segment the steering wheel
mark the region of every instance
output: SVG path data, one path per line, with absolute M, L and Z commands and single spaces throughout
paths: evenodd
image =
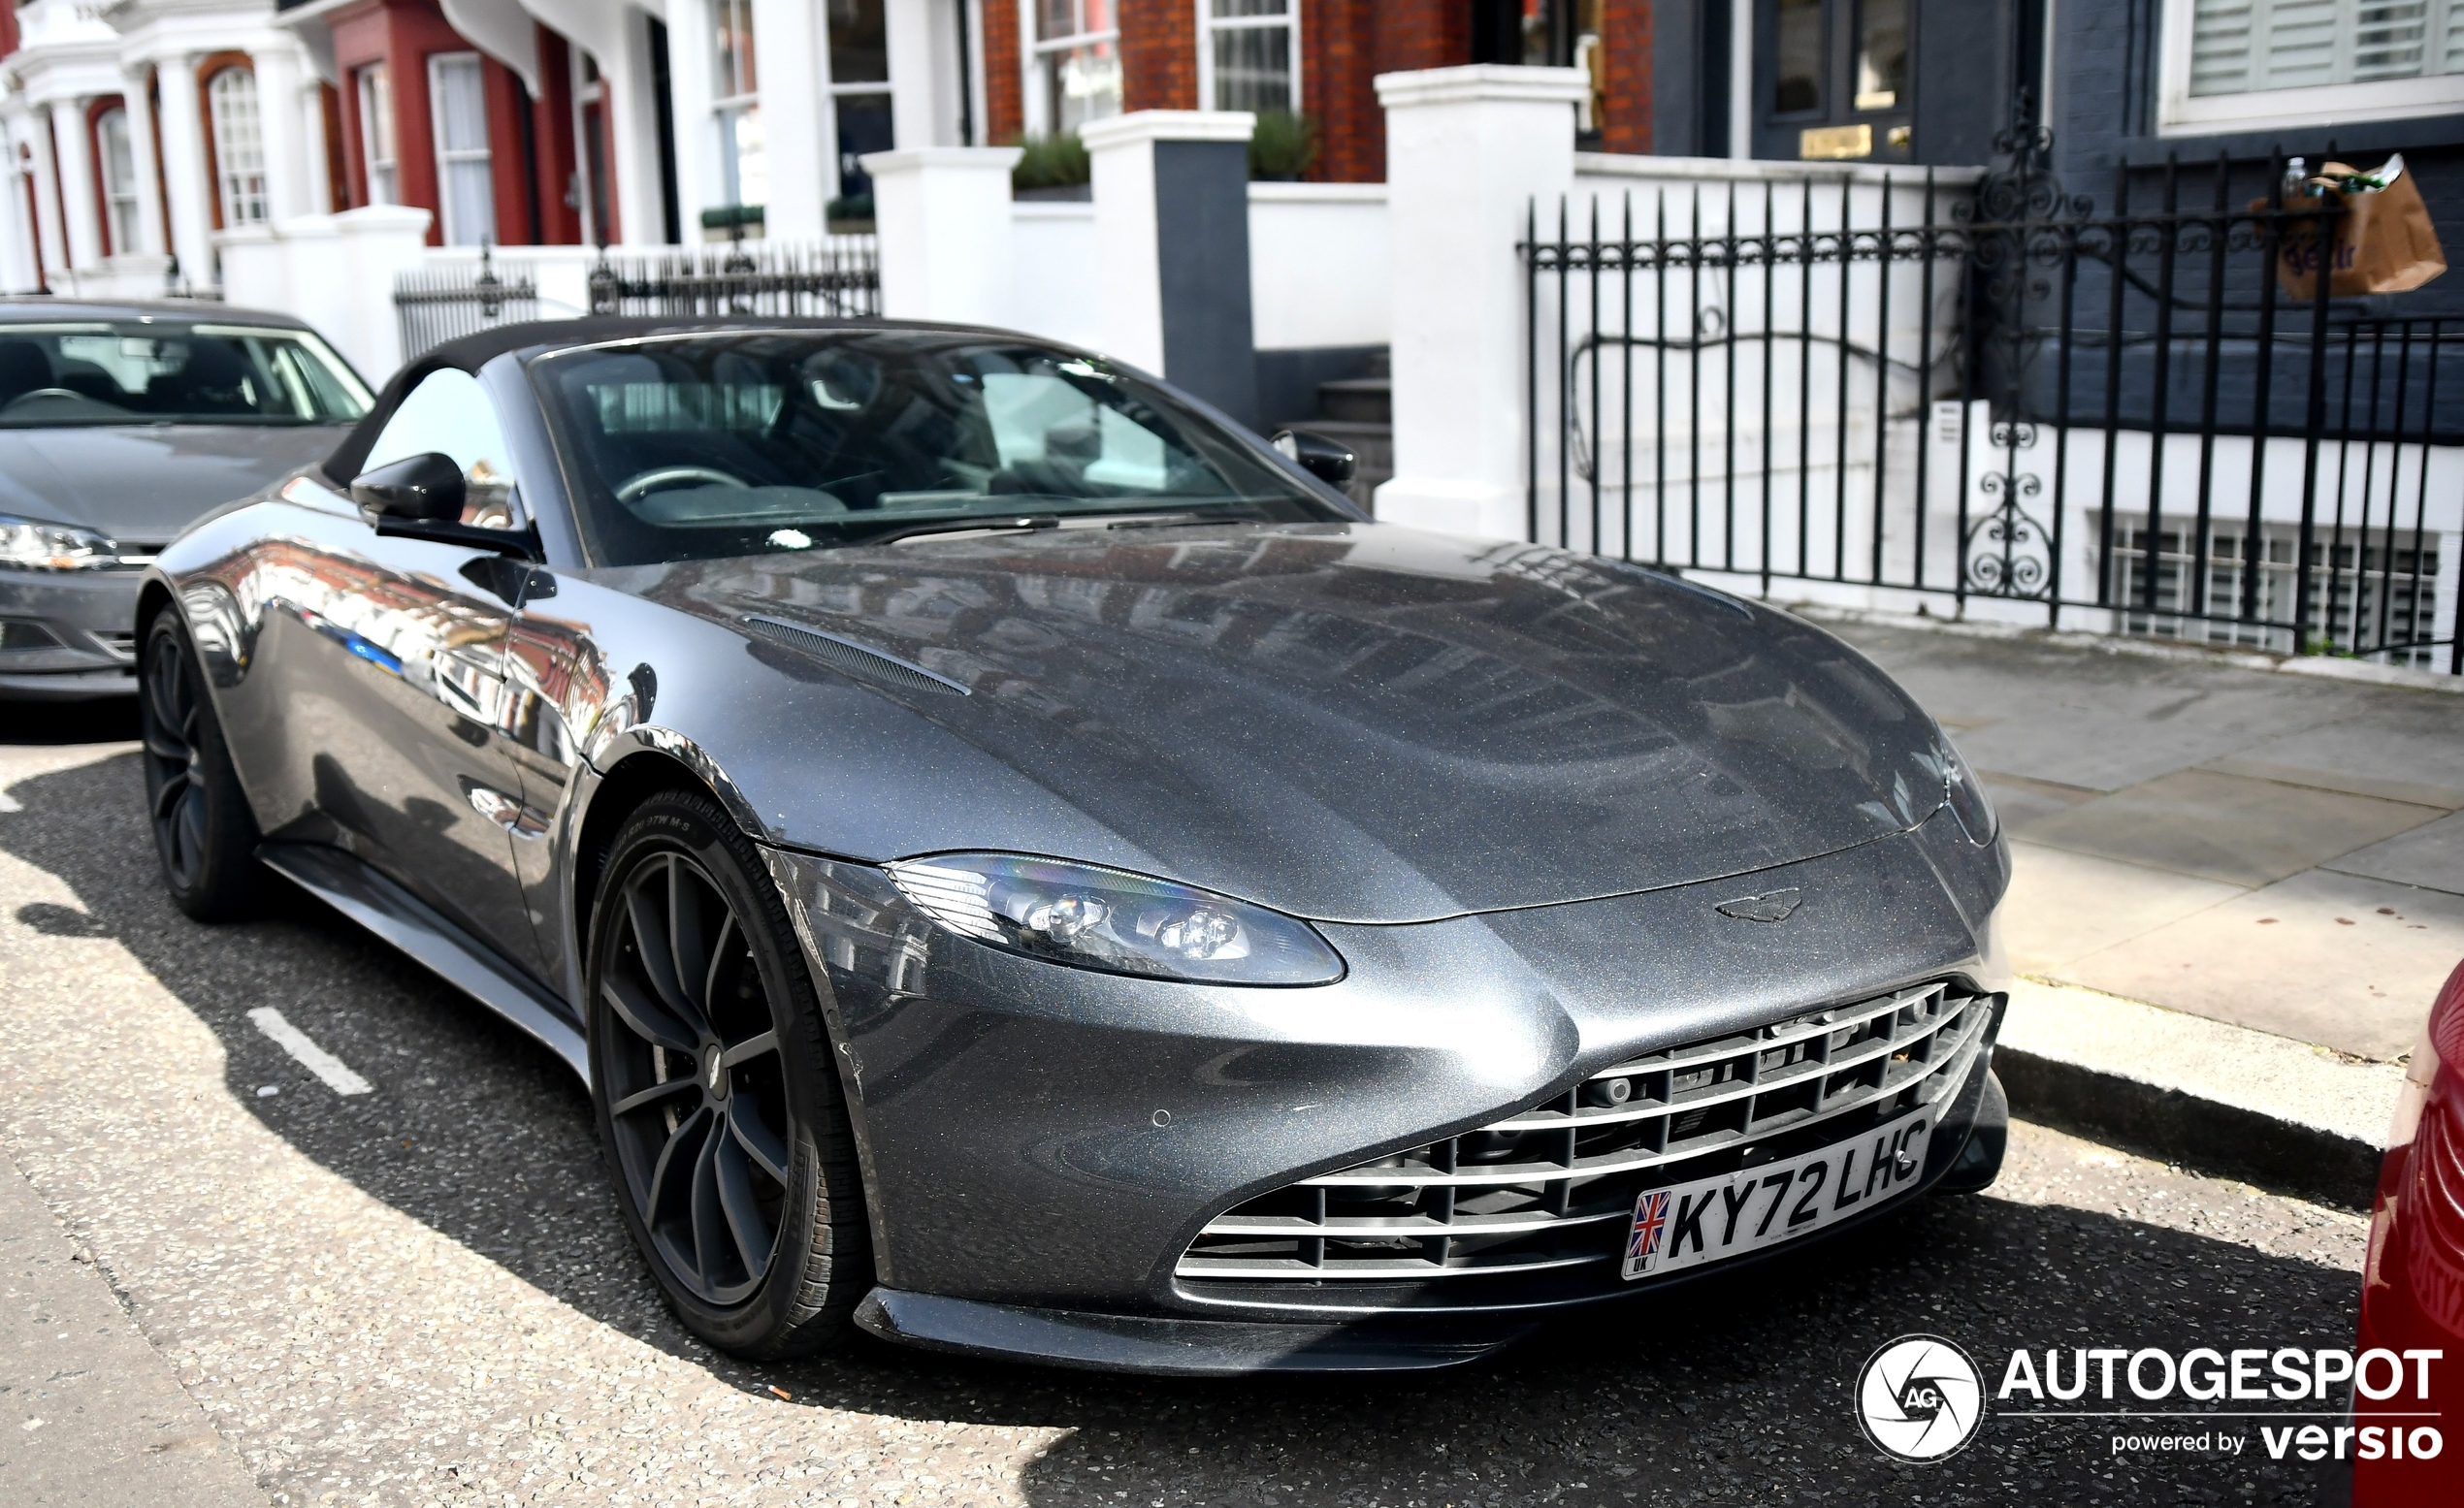
M 750 484 L 730 474 L 708 467 L 694 465 L 678 465 L 651 469 L 629 478 L 614 490 L 619 500 L 630 502 L 649 493 L 680 482 L 699 481 L 738 490 L 748 489 Z
M 28 391 L 9 401 L 7 407 L 12 407 L 31 400 L 43 398 L 64 398 L 88 401 L 87 396 L 63 387 L 51 386 Z

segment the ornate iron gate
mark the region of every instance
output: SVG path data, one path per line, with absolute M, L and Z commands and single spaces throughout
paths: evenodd
M 2301 271 L 2334 233 L 2335 201 L 2285 194 L 2283 162 L 2237 176 L 2230 162 L 2159 171 L 2121 168 L 2104 204 L 2067 192 L 2051 172 L 2051 134 L 2026 125 L 2003 134 L 1998 167 L 1983 175 L 1878 174 L 1590 204 L 1581 235 L 1561 203 L 1554 238 L 1528 233 L 1530 536 L 1670 567 L 1733 575 L 1768 596 L 1779 580 L 1905 609 L 1935 598 L 2003 618 L 2041 611 L 2041 622 L 2464 669 L 2456 629 L 2459 540 L 2464 540 L 2464 318 L 2373 316 Z

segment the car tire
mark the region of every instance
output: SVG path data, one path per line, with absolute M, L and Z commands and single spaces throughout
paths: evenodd
M 238 919 L 257 910 L 264 878 L 254 856 L 261 837 L 232 761 L 186 626 L 176 610 L 165 609 L 149 623 L 142 652 L 139 710 L 149 818 L 165 885 L 176 905 L 193 919 L 209 922 Z
M 856 1146 L 820 1001 L 775 884 L 751 843 L 709 796 L 692 790 L 656 793 L 627 818 L 609 846 L 594 907 L 588 972 L 591 1081 L 601 1141 L 629 1230 L 686 1328 L 715 1346 L 757 1362 L 812 1354 L 836 1340 L 873 1281 L 870 1241 Z

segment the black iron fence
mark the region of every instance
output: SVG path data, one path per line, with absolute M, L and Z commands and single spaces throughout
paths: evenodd
M 582 305 L 565 305 L 562 312 L 713 318 L 735 316 L 841 317 L 877 314 L 879 307 L 878 242 L 871 235 L 842 235 L 810 244 L 729 243 L 636 256 L 610 255 L 603 247 L 583 279 Z M 538 319 L 542 305 L 536 272 L 526 268 L 503 274 L 491 248 L 483 246 L 476 267 L 429 269 L 399 276 L 394 295 L 405 362 L 452 338 L 501 325 Z
M 1529 524 L 1532 538 L 1677 567 L 1902 610 L 1947 596 L 1960 613 L 2464 670 L 2456 627 L 2464 492 L 2464 319 L 2386 315 L 2303 273 L 2337 229 L 2336 202 L 2285 191 L 2282 163 L 2238 178 L 2231 164 L 2166 168 L 2153 194 L 2122 171 L 2105 205 L 2066 194 L 2048 170 L 2049 137 L 2030 129 L 2004 139 L 2005 164 L 1982 176 L 1931 173 L 1721 188 L 1557 207 L 1553 237 L 1535 214 L 1524 247 L 1531 337 Z
M 842 235 L 809 245 L 748 245 L 741 243 L 667 252 L 650 257 L 602 259 L 589 273 L 589 309 L 593 314 L 641 314 L 691 317 L 763 316 L 794 317 L 851 317 L 879 313 L 878 241 L 871 235 Z
M 448 267 L 398 274 L 394 295 L 404 357 L 406 362 L 444 342 L 504 323 L 526 322 L 539 317 L 536 279 L 527 272 L 518 272 L 510 281 L 499 275 L 491 247 L 483 244 L 476 271 Z

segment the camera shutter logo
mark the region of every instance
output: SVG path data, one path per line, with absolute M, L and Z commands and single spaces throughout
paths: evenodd
M 1954 1342 L 1929 1334 L 1910 1334 L 1886 1343 L 1865 1362 L 1856 1386 L 1857 1416 L 1869 1441 L 1895 1460 L 1927 1463 L 1946 1459 L 1969 1445 L 1981 1427 L 1985 1411 L 1985 1391 L 1974 1362 Z

